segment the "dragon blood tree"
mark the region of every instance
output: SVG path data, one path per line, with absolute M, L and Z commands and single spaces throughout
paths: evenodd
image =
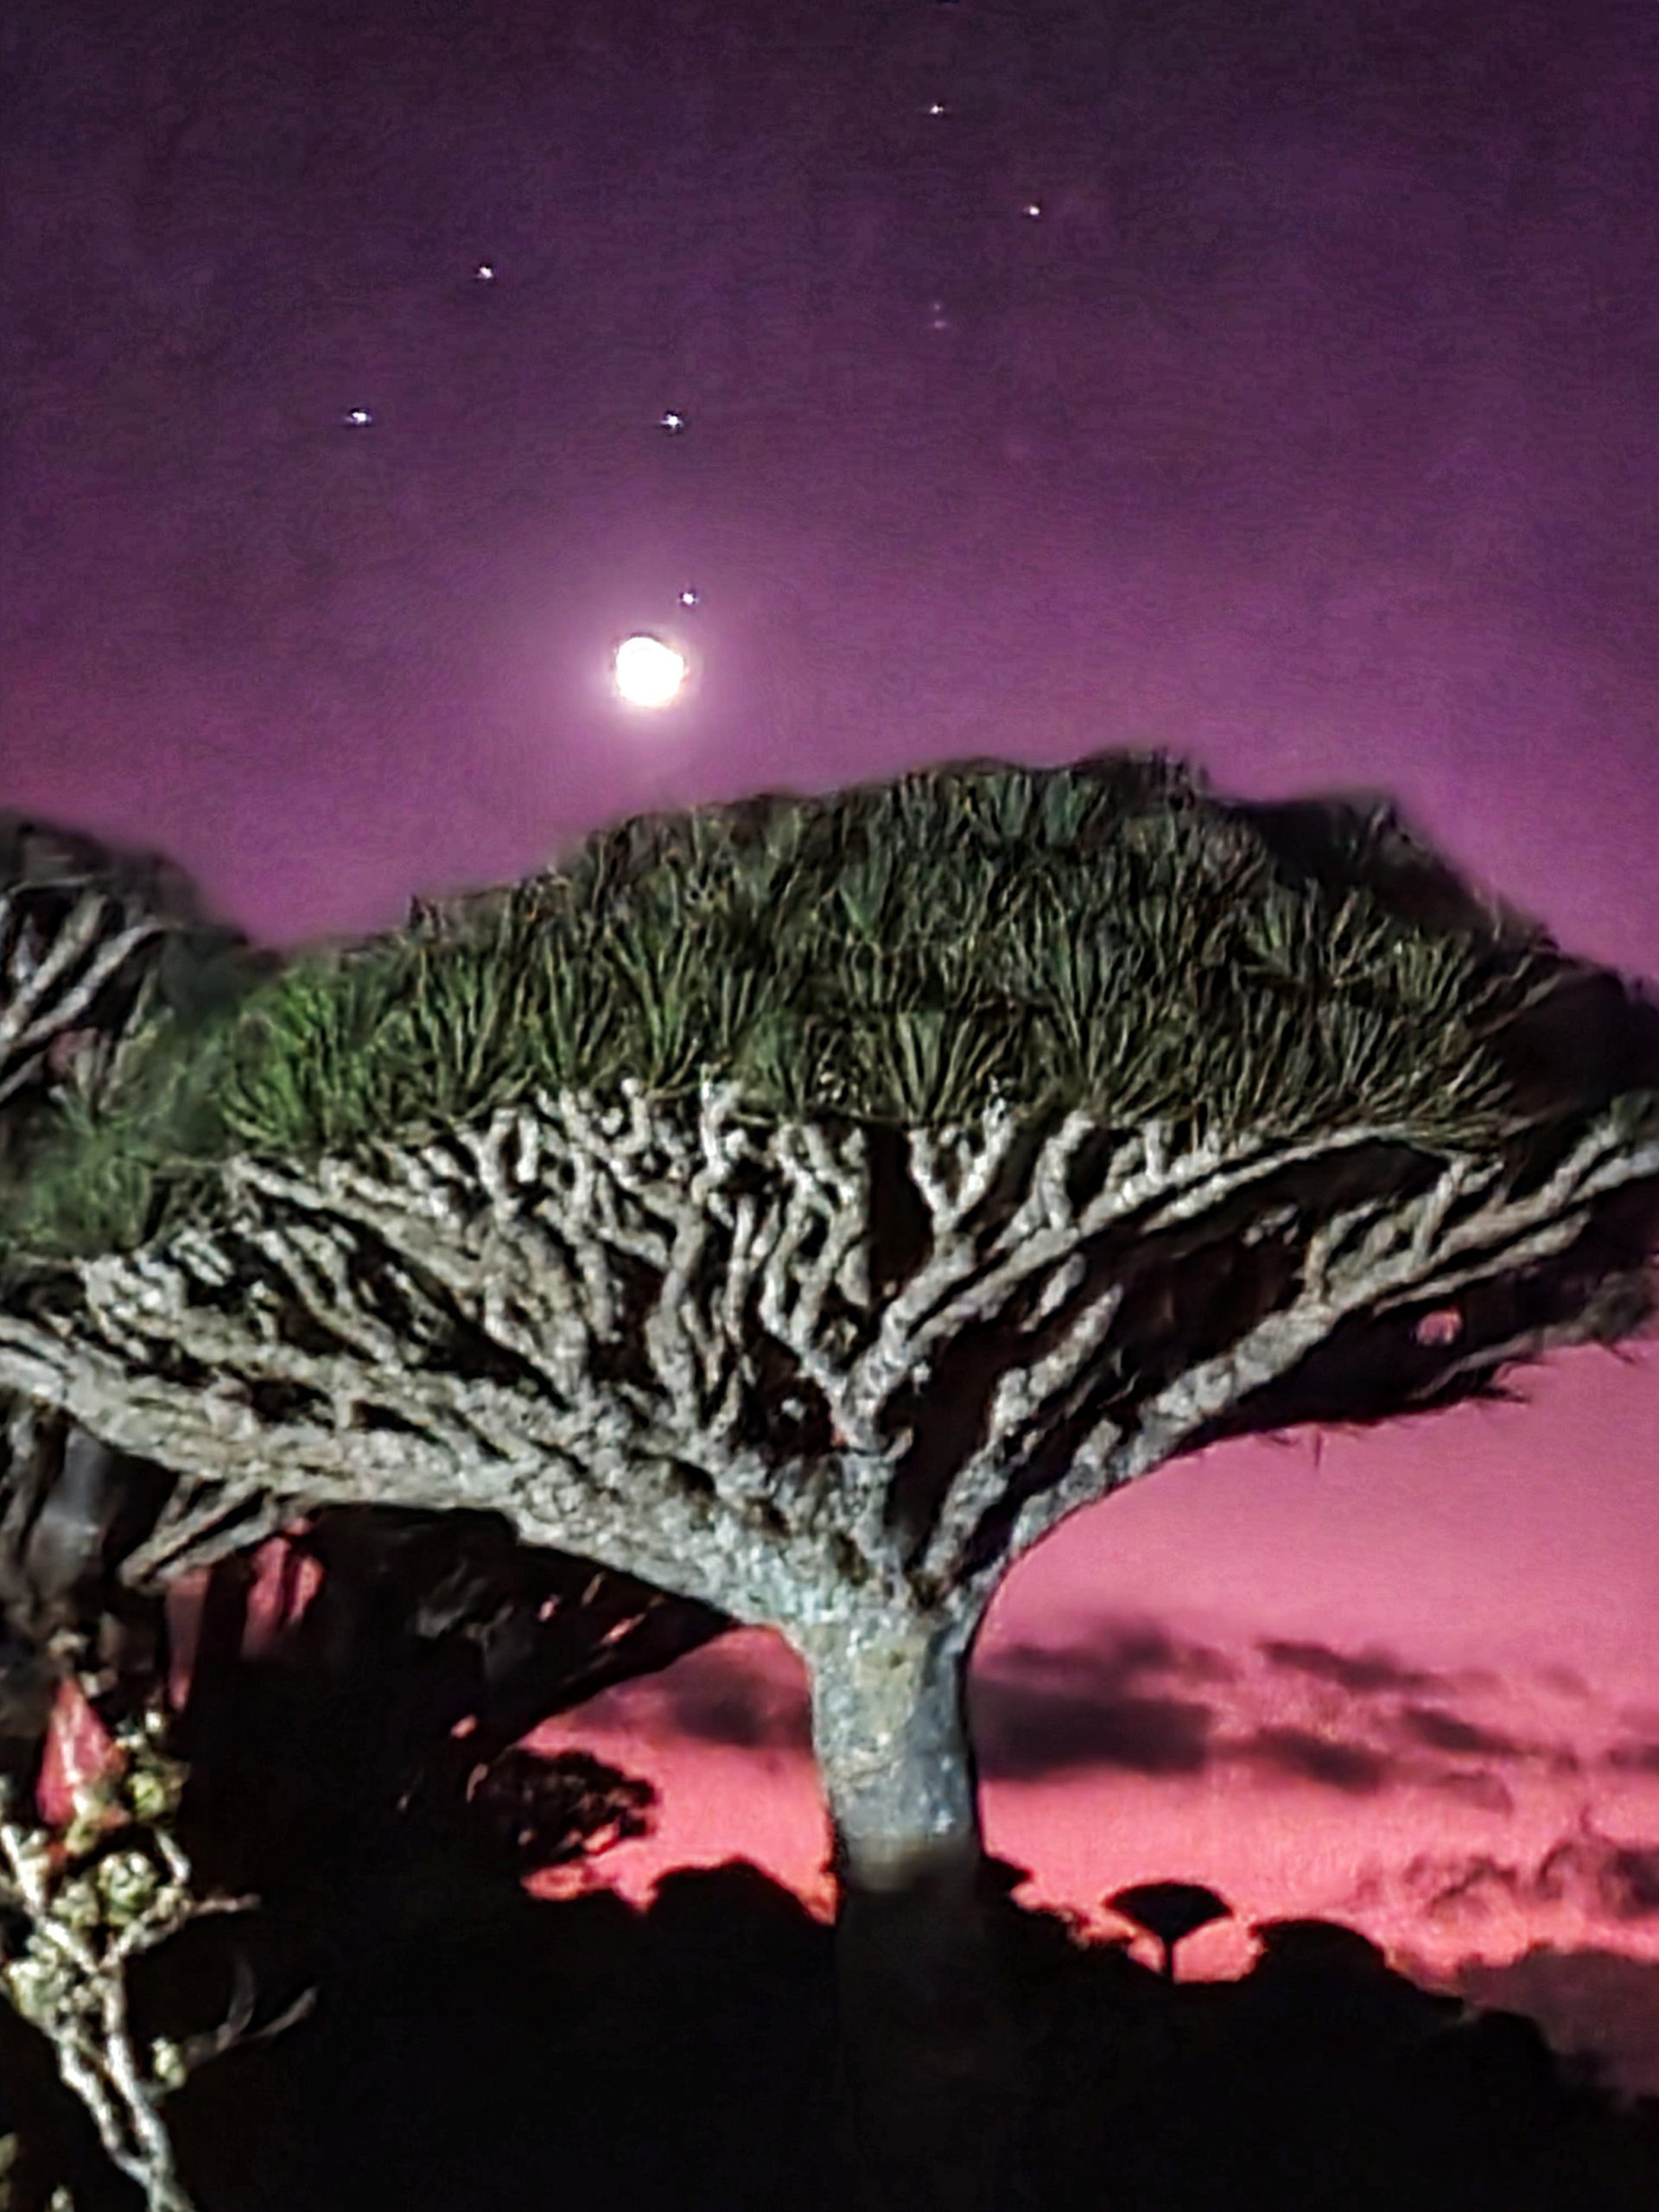
M 73 1137 L 111 1161 L 104 1107 L 122 1092 L 158 1031 L 177 1043 L 283 964 L 207 918 L 188 879 L 157 855 L 114 853 L 87 838 L 0 813 L 0 1215 L 32 1176 L 43 1140 Z M 43 1665 L 46 1646 L 85 1627 L 81 1601 L 111 1547 L 153 1516 L 157 1471 L 143 1471 L 47 1407 L 0 1389 L 0 1606 L 10 1654 L 0 1714 L 0 1740 L 23 1745 L 41 1733 L 60 1668 Z
M 1001 1577 L 1071 1511 L 1220 1438 L 1309 1421 L 1371 1421 L 1499 1391 L 1499 1371 L 1560 1344 L 1626 1338 L 1650 1317 L 1659 1209 L 1659 1015 L 1618 978 L 1567 958 L 1541 929 L 1463 887 L 1381 804 L 1229 804 L 1162 755 L 1122 755 L 1044 771 L 976 762 L 817 798 L 772 798 L 622 825 L 552 871 L 483 899 L 417 909 L 403 933 L 299 956 L 216 1021 L 166 1025 L 124 1085 L 42 1141 L 1 1230 L 0 1384 L 176 1478 L 126 1572 L 165 1578 L 334 1502 L 492 1508 L 530 1541 L 585 1556 L 787 1637 L 804 1660 L 844 1900 L 965 1896 L 982 1849 L 962 1686 L 974 1633 Z

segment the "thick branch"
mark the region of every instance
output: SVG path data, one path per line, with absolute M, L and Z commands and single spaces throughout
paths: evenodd
M 159 938 L 167 925 L 149 919 L 124 923 L 114 901 L 101 893 L 88 890 L 77 900 L 65 923 L 45 945 L 38 944 L 16 893 L 0 887 L 0 1107 L 41 1077 L 48 1050 L 86 1017 L 107 984 L 139 948 Z
M 928 1231 L 910 1273 L 877 1304 L 870 1285 L 871 1183 L 864 1130 L 747 1121 L 732 1087 L 706 1085 L 690 1117 L 627 1089 L 618 1105 L 547 1094 L 429 1142 L 297 1167 L 242 1159 L 226 1167 L 229 1217 L 135 1254 L 76 1263 L 77 1310 L 0 1313 L 0 1383 L 60 1408 L 103 1441 L 177 1471 L 185 1481 L 130 1572 L 152 1575 L 226 1549 L 313 1504 L 475 1505 L 505 1513 L 526 1540 L 596 1559 L 734 1615 L 804 1634 L 889 1606 L 900 1617 L 971 1621 L 1002 1568 L 1071 1510 L 1168 1459 L 1218 1414 L 1285 1375 L 1352 1318 L 1448 1294 L 1567 1249 L 1599 1202 L 1659 1174 L 1659 1143 L 1611 1109 L 1538 1190 L 1509 1196 L 1501 1160 L 1452 1156 L 1421 1195 L 1320 1205 L 1314 1192 L 1365 1147 L 1423 1162 L 1400 1132 L 1363 1125 L 1300 1138 L 1211 1137 L 1176 1154 L 1160 1124 L 1122 1137 L 1079 1187 L 1084 1142 L 1104 1135 L 1080 1114 L 1030 1138 L 1030 1165 L 1016 1172 L 1020 1130 L 1001 1106 L 973 1128 L 911 1134 L 910 1168 Z M 1290 1292 L 1229 1319 L 1232 1339 L 1178 1367 L 1185 1316 L 1153 1342 L 1129 1294 L 1166 1250 L 1237 1252 L 1270 1230 Z M 939 1362 L 971 1339 L 984 1396 L 976 1433 L 951 1446 L 922 1542 L 895 1510 L 907 1454 L 949 1410 L 925 1389 Z M 999 1505 L 1047 1456 L 1056 1470 L 995 1534 Z
M 1066 1514 L 1164 1463 L 1206 1421 L 1291 1370 L 1342 1322 L 1362 1312 L 1382 1313 L 1404 1303 L 1442 1297 L 1566 1249 L 1581 1232 L 1595 1198 L 1659 1174 L 1659 1138 L 1631 1147 L 1611 1116 L 1595 1123 L 1548 1181 L 1526 1197 L 1497 1196 L 1448 1230 L 1446 1218 L 1457 1199 L 1498 1180 L 1491 1166 L 1455 1159 L 1422 1198 L 1394 1206 L 1376 1199 L 1344 1211 L 1313 1236 L 1303 1267 L 1303 1290 L 1287 1310 L 1270 1315 L 1225 1353 L 1182 1374 L 1143 1408 L 1132 1432 L 1109 1418 L 1090 1433 L 1065 1479 L 1024 1506 L 1007 1552 L 1008 1562 L 1030 1548 Z M 1354 1227 L 1370 1224 L 1354 1249 L 1334 1257 Z M 1570 1326 L 1547 1332 L 1552 1345 L 1576 1340 Z M 1529 1348 L 1540 1349 L 1545 1332 Z

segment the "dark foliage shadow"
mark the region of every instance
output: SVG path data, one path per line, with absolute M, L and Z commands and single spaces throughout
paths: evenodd
M 442 1873 L 404 1861 L 384 1869 L 372 1898 L 332 1936 L 329 1980 L 314 2017 L 282 2040 L 229 2057 L 196 2078 L 175 2107 L 180 2142 L 206 2212 L 397 2204 L 405 2212 L 613 2201 L 671 2212 L 840 2207 L 849 2201 L 832 2127 L 836 2029 L 830 1934 L 789 1893 L 744 1863 L 670 1875 L 645 1915 L 608 1892 L 546 1904 L 456 1860 Z M 1502 2012 L 1473 2015 L 1395 1975 L 1363 1937 L 1306 1922 L 1272 1930 L 1257 1967 L 1238 1984 L 1172 1984 L 1110 1944 L 1084 1945 L 1062 1917 L 1020 1909 L 1005 1896 L 999 1911 L 1039 2086 L 996 2201 L 1009 2212 L 1096 2205 L 1119 2212 L 1224 2212 L 1261 2204 L 1431 2212 L 1636 2212 L 1659 2201 L 1659 2105 L 1627 2112 L 1554 2061 L 1530 2022 Z M 285 1971 L 268 1929 L 267 1975 Z

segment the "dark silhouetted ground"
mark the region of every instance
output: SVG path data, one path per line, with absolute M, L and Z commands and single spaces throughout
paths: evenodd
M 173 2107 L 182 2155 L 205 2212 L 350 2212 L 393 2203 L 403 2212 L 522 2212 L 615 2202 L 645 2212 L 823 2212 L 846 2201 L 830 2120 L 835 2028 L 830 1936 L 790 1894 L 745 1864 L 671 1875 L 643 1916 L 608 1892 L 551 1904 L 429 1853 L 383 1865 L 377 1884 L 337 1897 L 327 1923 L 280 1897 L 242 1931 L 273 2009 L 307 1975 L 323 1984 L 315 2015 L 277 2041 L 232 2054 L 194 2079 Z M 1569 2082 L 1529 2022 L 1498 2012 L 1470 2019 L 1391 1973 L 1361 1940 L 1321 1943 L 1310 1923 L 1238 1984 L 1171 1985 L 1111 1946 L 1081 1947 L 1060 1919 L 1007 1905 L 1005 1920 L 1036 2056 L 1037 2100 L 998 2202 L 1010 2212 L 1097 2205 L 1118 2212 L 1220 2212 L 1267 2202 L 1302 2212 L 1649 2212 L 1659 2201 L 1659 2105 L 1622 2113 L 1595 2089 Z M 191 1931 L 144 1991 L 147 2003 L 208 2018 L 226 1978 L 223 1923 Z M 99 2185 L 84 2140 L 73 2171 L 79 2212 L 136 2203 L 123 2184 Z M 15 2030 L 3 2050 L 7 2096 L 39 2112 L 44 2071 L 13 2072 Z
M 566 1655 L 550 1674 L 496 1665 L 464 1624 L 422 1632 L 408 1591 L 385 1580 L 397 1546 L 353 1567 L 343 1552 L 279 1656 L 245 1655 L 246 1572 L 218 1571 L 201 1617 L 199 1678 L 182 1727 L 192 1771 L 181 1831 L 203 1885 L 263 1899 L 256 1913 L 200 1920 L 134 1970 L 134 2023 L 141 2033 L 196 2034 L 226 2018 L 239 1951 L 259 1993 L 255 2030 L 315 1987 L 312 2013 L 278 2037 L 236 2048 L 195 2075 L 170 2107 L 184 2168 L 202 2212 L 575 2212 L 614 2203 L 634 2212 L 841 2212 L 850 2194 L 836 2139 L 835 1938 L 793 1895 L 746 1863 L 668 1875 L 644 1915 L 607 1891 L 553 1903 L 524 1893 L 526 1867 L 601 1849 L 646 1815 L 650 1789 L 589 1759 L 557 1777 L 528 1774 L 510 1745 L 555 1678 L 588 1679 Z M 1065 1919 L 1014 1904 L 1021 1871 L 991 1860 L 986 1883 L 1016 1996 L 1033 2096 L 998 2182 L 995 2212 L 1651 2212 L 1659 2203 L 1659 2100 L 1629 2109 L 1553 2056 L 1530 2021 L 1417 1989 L 1357 1932 L 1317 1921 L 1269 1923 L 1254 1971 L 1231 1985 L 1174 1982 L 1137 1964 L 1120 1943 L 1083 1943 Z M 22 2139 L 10 2212 L 46 2212 L 54 2182 L 68 2182 L 79 2212 L 136 2212 L 137 2194 L 103 2162 L 86 2115 L 56 2082 L 45 2046 L 0 2005 L 0 2124 Z M 489 1621 L 543 1618 L 540 1586 L 499 1618 L 481 1568 Z

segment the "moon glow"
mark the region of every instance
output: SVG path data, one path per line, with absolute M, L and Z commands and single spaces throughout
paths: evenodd
M 631 636 L 616 647 L 613 660 L 613 678 L 618 694 L 629 705 L 647 709 L 660 709 L 672 703 L 683 688 L 689 671 L 685 656 L 657 637 L 643 633 Z

